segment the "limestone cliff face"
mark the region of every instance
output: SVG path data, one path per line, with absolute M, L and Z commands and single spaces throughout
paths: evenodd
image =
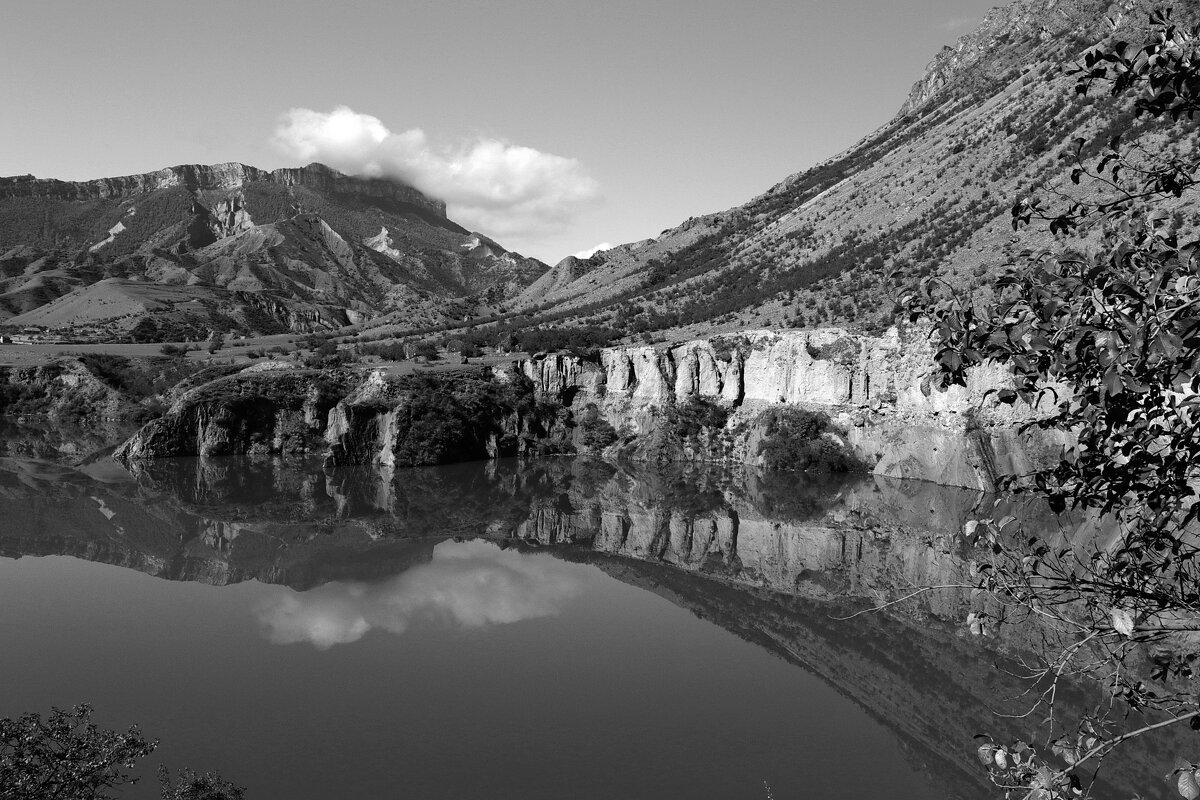
M 393 181 L 349 176 L 318 163 L 298 168 L 285 168 L 269 171 L 234 162 L 211 165 L 179 165 L 148 173 L 78 182 L 36 178 L 31 175 L 0 178 L 0 197 L 38 197 L 68 200 L 90 200 L 132 197 L 158 190 L 181 187 L 194 191 L 239 189 L 251 183 L 275 183 L 287 186 L 303 186 L 320 190 L 392 200 L 413 205 L 437 217 L 445 218 L 445 203 L 428 197 L 416 189 Z
M 117 454 L 125 460 L 184 455 L 323 452 L 333 465 L 372 464 L 388 467 L 606 447 L 610 454 L 646 460 L 714 461 L 762 465 L 762 447 L 776 409 L 788 407 L 820 411 L 830 419 L 834 431 L 826 434 L 851 451 L 877 475 L 925 480 L 944 485 L 991 491 L 999 473 L 1024 472 L 1051 461 L 1064 441 L 1043 432 L 1021 433 L 1021 424 L 1035 418 L 1034 408 L 999 404 L 993 390 L 1007 386 L 1010 377 L 1000 365 L 985 365 L 970 373 L 967 385 L 941 392 L 929 388 L 932 354 L 925 337 L 892 331 L 881 337 L 856 336 L 839 329 L 779 332 L 760 331 L 666 347 L 605 348 L 593 361 L 562 353 L 523 361 L 513 367 L 386 379 L 382 373 L 247 373 L 225 377 L 180 395 L 169 412 L 136 434 Z M 671 438 L 679 411 L 696 399 L 729 412 L 725 428 Z M 616 432 L 597 446 L 588 436 L 588 420 L 603 420 Z
M 967 385 L 940 392 L 929 388 L 932 353 L 924 337 L 892 330 L 880 337 L 854 335 L 840 329 L 782 332 L 754 331 L 738 336 L 690 342 L 667 348 L 629 347 L 604 349 L 597 363 L 560 355 L 525 361 L 521 367 L 540 393 L 554 395 L 577 408 L 593 403 L 614 428 L 634 437 L 647 435 L 663 423 L 663 409 L 697 398 L 733 409 L 727 431 L 739 431 L 720 457 L 754 464 L 763 430 L 754 424 L 765 409 L 787 405 L 823 410 L 844 432 L 844 439 L 877 475 L 928 480 L 945 485 L 990 489 L 999 472 L 1028 469 L 1055 453 L 1061 441 L 1048 436 L 1020 435 L 1019 424 L 1033 418 L 1032 408 L 999 404 L 989 391 L 1009 385 L 1009 376 L 1001 365 L 987 364 L 971 372 Z

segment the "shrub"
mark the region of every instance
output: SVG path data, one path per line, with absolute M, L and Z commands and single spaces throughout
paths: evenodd
M 98 728 L 91 720 L 92 708 L 84 703 L 68 711 L 55 708 L 44 722 L 39 714 L 25 714 L 15 719 L 0 719 L 0 785 L 6 800 L 38 800 L 51 797 L 112 799 L 111 789 L 137 781 L 129 772 L 136 762 L 156 749 L 157 742 L 146 739 L 135 725 L 125 733 Z
M 680 436 L 686 438 L 698 435 L 705 429 L 715 431 L 725 428 L 728 418 L 728 410 L 711 400 L 695 397 L 685 403 L 670 407 L 668 411 L 668 420 Z
M 581 443 L 586 447 L 593 450 L 602 450 L 618 441 L 619 437 L 612 425 L 600 417 L 597 407 L 593 404 L 589 404 L 585 411 L 583 418 L 580 424 L 581 436 Z
M 781 471 L 846 472 L 860 469 L 861 465 L 849 450 L 832 436 L 834 431 L 827 416 L 821 413 L 797 408 L 786 407 L 767 411 L 759 421 L 766 421 L 766 430 L 757 452 L 764 457 L 764 465 L 768 470 Z

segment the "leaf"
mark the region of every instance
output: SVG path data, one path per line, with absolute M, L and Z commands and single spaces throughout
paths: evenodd
M 1180 771 L 1177 781 L 1177 788 L 1181 796 L 1189 800 L 1197 800 L 1200 796 L 1200 782 L 1198 782 L 1196 772 L 1192 770 Z
M 1134 630 L 1134 619 L 1133 612 L 1128 609 L 1114 607 L 1111 610 L 1112 623 L 1113 627 L 1118 633 L 1127 637 L 1132 637 Z

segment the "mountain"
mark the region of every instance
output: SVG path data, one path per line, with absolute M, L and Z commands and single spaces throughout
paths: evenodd
M 211 329 L 264 333 L 321 330 L 391 314 L 409 323 L 428 324 L 502 302 L 529 286 L 548 266 L 508 251 L 488 237 L 469 231 L 447 218 L 445 204 L 397 181 L 347 176 L 320 164 L 268 172 L 236 162 L 209 166 L 185 165 L 137 175 L 75 183 L 22 176 L 0 179 L 0 320 L 11 326 L 34 326 L 149 339 L 197 338 Z
M 582 262 L 572 258 L 561 262 L 524 292 L 517 307 L 541 309 L 545 319 L 604 326 L 677 340 L 749 328 L 809 327 L 830 324 L 878 330 L 891 324 L 898 300 L 925 276 L 938 275 L 957 288 L 986 291 L 997 272 L 1025 249 L 1052 242 L 1031 229 L 1014 235 L 1009 211 L 1019 195 L 1096 192 L 1098 187 L 1070 184 L 1071 154 L 1080 138 L 1085 157 L 1097 154 L 1117 134 L 1160 150 L 1165 136 L 1180 157 L 1197 154 L 1197 130 L 1164 131 L 1132 116 L 1129 103 L 1108 97 L 1100 86 L 1085 96 L 1074 92 L 1075 79 L 1065 71 L 1087 47 L 1109 35 L 1135 39 L 1147 16 L 1132 3 L 1103 0 L 1025 0 L 991 11 L 980 27 L 936 55 L 890 122 L 832 159 L 789 177 L 739 207 L 690 219 L 650 240 L 618 246 Z M 1194 228 L 1200 217 L 1183 200 L 1172 224 Z M 1197 15 L 1196 9 L 1179 8 L 1176 16 Z

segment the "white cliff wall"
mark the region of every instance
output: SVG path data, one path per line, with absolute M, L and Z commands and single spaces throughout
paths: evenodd
M 699 397 L 734 409 L 728 428 L 741 431 L 728 456 L 749 463 L 758 462 L 757 445 L 762 433 L 753 423 L 764 410 L 780 404 L 824 410 L 845 433 L 846 441 L 878 474 L 987 490 L 1001 472 L 1027 471 L 1056 454 L 1063 441 L 1041 431 L 1022 435 L 1019 424 L 1034 417 L 1030 407 L 1001 405 L 990 391 L 1012 385 L 1010 376 L 1000 364 L 986 364 L 970 372 L 967 386 L 938 391 L 929 385 L 934 363 L 932 349 L 923 333 L 902 334 L 895 329 L 875 338 L 832 328 L 809 331 L 757 331 L 664 347 L 623 347 L 602 349 L 598 364 L 563 354 L 522 362 L 521 369 L 541 392 L 562 397 L 578 408 L 593 402 L 607 421 L 624 434 L 647 436 L 662 422 L 664 407 Z

